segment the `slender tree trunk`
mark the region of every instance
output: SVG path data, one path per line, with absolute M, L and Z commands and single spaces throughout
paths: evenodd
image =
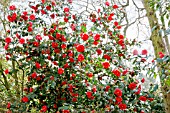
M 150 39 L 152 42 L 154 49 L 156 58 L 160 57 L 159 56 L 159 54 L 157 53 L 161 52 L 165 53 L 166 51 L 166 47 L 163 41 L 163 39 L 161 35 L 159 35 L 159 31 L 160 29 L 158 23 L 158 18 L 156 16 L 155 11 L 150 8 L 149 3 L 150 0 L 143 0 L 143 4 L 146 10 L 148 19 L 149 21 L 150 26 L 152 29 L 155 25 L 157 26 L 154 31 L 153 30 L 150 38 Z M 166 113 L 170 113 L 170 92 L 168 94 L 169 89 L 170 90 L 170 86 L 169 86 L 165 84 L 166 85 L 161 86 L 161 90 L 163 94 L 163 98 L 165 107 L 165 111 Z M 167 77 L 169 74 L 169 73 L 165 73 Z M 162 81 L 161 79 L 161 82 L 165 82 L 164 80 Z

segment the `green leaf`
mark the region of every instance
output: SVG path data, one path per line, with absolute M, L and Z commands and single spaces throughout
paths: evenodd
M 61 106 L 63 107 L 59 107 L 58 110 L 64 110 L 62 109 L 66 110 L 70 107 L 68 106 Z
M 154 92 L 158 89 L 158 84 L 156 84 L 153 89 L 153 93 Z
M 85 33 L 87 32 L 86 26 L 81 26 L 81 30 Z
M 170 78 L 166 80 L 166 84 L 169 86 L 170 86 Z

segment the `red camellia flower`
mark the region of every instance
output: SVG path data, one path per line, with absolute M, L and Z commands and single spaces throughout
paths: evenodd
M 35 20 L 35 15 L 33 14 L 31 14 L 29 18 L 31 19 L 29 20 L 33 20 L 31 21 Z
M 112 72 L 115 76 L 120 77 L 121 73 L 118 69 L 114 69 Z
M 11 38 L 10 37 L 6 37 L 5 40 L 5 42 L 9 44 L 10 42 L 11 44 Z
M 88 73 L 87 76 L 89 77 L 93 77 L 93 73 Z
M 142 51 L 142 55 L 147 55 L 147 50 L 145 49 L 143 50 Z
M 101 49 L 97 49 L 96 51 L 99 56 L 102 52 L 102 50 Z
M 114 91 L 114 94 L 119 97 L 122 96 L 122 90 L 118 88 L 117 87 Z
M 160 58 L 163 58 L 165 55 L 161 52 L 158 53 Z
M 145 79 L 143 77 L 141 81 L 143 84 L 145 81 Z
M 7 17 L 10 22 L 14 22 L 17 18 L 17 14 L 15 13 L 13 13 L 12 16 L 8 15 Z
M 119 109 L 124 110 L 125 110 L 127 106 L 125 106 L 127 105 L 122 103 L 120 104 L 119 105 Z
M 70 113 L 70 111 L 68 110 L 62 110 L 62 113 Z
M 96 41 L 100 40 L 100 35 L 98 34 L 97 33 L 94 37 L 95 42 Z
M 29 101 L 28 97 L 24 96 L 22 99 L 22 103 L 23 102 L 25 103 Z
M 103 62 L 102 64 L 105 69 L 108 69 L 110 66 L 109 62 Z
M 128 88 L 132 90 L 136 88 L 137 84 L 133 82 L 129 84 Z
M 9 70 L 7 68 L 4 72 L 5 74 L 9 74 Z
M 133 55 L 138 55 L 138 51 L 136 49 L 133 51 Z
M 31 76 L 33 79 L 37 77 L 37 73 L 35 72 L 31 74 Z
M 107 93 L 110 88 L 110 86 L 106 86 L 105 90 Z
M 51 44 L 53 48 L 57 48 L 58 47 L 58 43 L 56 42 L 52 42 L 52 44 Z
M 64 7 L 64 12 L 69 12 L 69 8 L 67 6 L 65 9 Z
M 122 102 L 122 98 L 120 97 L 116 97 L 116 102 L 118 102 L 118 103 Z
M 33 44 L 36 48 L 37 47 L 39 46 L 39 42 L 34 41 Z
M 153 98 L 148 98 L 149 101 L 153 101 L 155 99 Z
M 144 101 L 148 100 L 147 99 L 145 96 L 141 96 L 140 95 L 139 100 Z
M 81 34 L 81 37 L 84 41 L 88 40 L 89 36 L 86 34 Z
M 84 52 L 85 48 L 84 45 L 77 45 L 76 49 L 77 49 L 78 52 Z
M 117 9 L 119 7 L 117 5 L 113 5 L 113 9 Z
M 47 1 L 45 0 L 41 0 L 43 4 Z
M 119 24 L 116 20 L 114 23 L 115 26 L 118 26 Z
M 75 97 L 73 97 L 72 100 L 72 102 L 77 102 L 77 98 Z
M 7 109 L 10 109 L 11 105 L 9 101 L 7 104 Z
M 83 54 L 79 54 L 78 57 L 78 61 L 82 62 L 84 59 L 84 55 Z
M 40 64 L 36 62 L 35 65 L 38 70 L 39 68 L 40 70 L 41 66 Z
M 33 28 L 29 26 L 28 28 L 28 32 L 32 32 L 33 30 Z
M 110 4 L 107 0 L 105 3 L 106 6 L 109 6 Z
M 60 74 L 60 75 L 64 73 L 64 69 L 63 68 L 59 68 L 58 70 L 58 74 Z
M 110 60 L 111 58 L 109 55 L 105 54 L 103 55 L 104 59 Z
M 49 6 L 46 6 L 47 11 L 48 10 L 51 10 L 51 6 L 47 5 Z
M 92 92 L 88 91 L 87 90 L 86 94 L 89 99 L 91 99 L 92 95 Z
M 36 39 L 38 40 L 42 40 L 42 39 L 41 35 L 36 35 Z
M 11 10 L 16 10 L 16 9 L 15 5 L 12 5 L 8 8 Z
M 20 44 L 24 44 L 25 43 L 25 39 L 24 38 L 20 38 L 19 41 Z
M 42 112 L 46 112 L 48 108 L 45 104 L 44 107 L 43 105 L 40 111 Z

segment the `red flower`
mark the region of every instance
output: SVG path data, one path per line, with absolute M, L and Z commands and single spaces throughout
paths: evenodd
M 145 79 L 143 77 L 141 81 L 143 84 L 145 81 Z
M 163 58 L 165 55 L 161 52 L 158 53 L 160 58 Z
M 98 34 L 97 33 L 94 37 L 95 42 L 96 41 L 100 40 L 100 35 Z
M 81 37 L 84 41 L 88 40 L 89 36 L 86 34 L 81 34 Z
M 104 59 L 110 60 L 111 58 L 109 55 L 105 54 L 103 55 Z
M 113 9 L 117 9 L 119 7 L 117 5 L 113 5 Z
M 7 109 L 10 109 L 11 105 L 9 101 L 7 104 Z
M 70 113 L 70 111 L 68 110 L 62 110 L 62 113 Z
M 120 77 L 121 73 L 118 69 L 114 69 L 112 72 L 115 76 Z
M 116 102 L 118 102 L 118 103 L 122 102 L 122 98 L 120 97 L 116 97 Z
M 38 40 L 42 40 L 42 39 L 41 35 L 36 35 L 36 39 Z
M 119 97 L 122 96 L 122 91 L 118 88 L 117 88 L 114 90 L 114 94 Z
M 147 55 L 147 50 L 145 49 L 143 50 L 142 51 L 142 55 Z
M 139 100 L 144 101 L 148 100 L 147 99 L 145 96 L 141 96 L 140 95 Z
M 133 55 L 138 55 L 138 51 L 136 49 L 133 51 Z
M 77 98 L 75 97 L 73 97 L 72 100 L 72 102 L 77 102 Z
M 96 51 L 99 56 L 102 52 L 101 49 L 97 49 Z
M 91 99 L 92 95 L 92 92 L 88 91 L 87 90 L 86 94 L 89 99 Z
M 93 73 L 88 73 L 87 76 L 89 77 L 93 77 Z
M 78 52 L 84 52 L 85 48 L 84 45 L 77 45 L 76 49 L 77 49 Z
M 105 3 L 106 6 L 109 6 L 110 4 L 107 0 Z
M 33 44 L 36 48 L 37 47 L 39 46 L 39 42 L 35 42 L 34 40 Z
M 25 39 L 24 38 L 20 38 L 19 41 L 20 44 L 24 44 L 25 43 Z
M 119 35 L 119 39 L 124 39 L 124 36 L 123 35 Z
M 109 62 L 103 62 L 102 64 L 105 69 L 108 69 L 110 66 Z
M 109 16 L 108 19 L 109 21 L 113 20 L 112 16 Z
M 78 61 L 82 62 L 84 59 L 84 55 L 83 54 L 79 54 L 78 57 Z
M 31 19 L 29 20 L 33 20 L 31 21 L 35 20 L 35 15 L 33 14 L 31 14 L 29 18 Z
M 9 74 L 9 70 L 7 68 L 4 72 L 5 74 Z
M 29 89 L 30 92 L 33 92 L 33 88 L 31 86 Z
M 39 68 L 40 70 L 41 66 L 40 64 L 36 62 L 35 65 L 38 70 Z
M 31 76 L 33 79 L 37 77 L 37 73 L 35 72 L 31 74 Z
M 123 103 L 119 104 L 119 109 L 124 110 L 125 110 L 127 106 L 125 105 L 127 104 L 121 104 Z
M 12 5 L 8 8 L 11 10 L 16 10 L 16 9 L 15 5 Z
M 14 22 L 17 18 L 17 14 L 15 13 L 13 13 L 12 16 L 8 15 L 7 17 L 10 22 Z
M 10 44 L 5 44 L 4 49 L 7 50 L 9 45 Z
M 107 93 L 110 88 L 110 86 L 106 86 L 105 90 Z
M 119 24 L 116 20 L 114 23 L 115 26 L 119 25 Z
M 47 1 L 45 0 L 41 0 L 43 4 Z
M 68 22 L 68 18 L 64 17 L 64 22 Z
M 58 74 L 60 74 L 60 75 L 64 73 L 64 69 L 63 68 L 59 68 L 58 70 Z
M 28 32 L 32 32 L 33 30 L 33 28 L 29 26 L 28 28 Z
M 22 103 L 23 102 L 25 103 L 29 101 L 28 97 L 24 96 L 22 99 Z
M 51 10 L 51 6 L 46 6 L 47 11 L 48 10 Z
M 10 37 L 6 37 L 5 40 L 5 41 L 7 44 L 11 43 L 11 38 Z
M 65 9 L 64 7 L 64 12 L 69 12 L 69 8 L 67 6 Z
M 66 49 L 67 45 L 66 44 L 62 44 L 61 47 L 62 49 Z
M 128 88 L 132 90 L 136 88 L 137 84 L 133 82 L 129 84 Z
M 58 43 L 56 42 L 52 42 L 52 44 L 51 44 L 53 48 L 57 48 L 58 47 Z
M 40 111 L 42 112 L 46 112 L 48 108 L 45 104 L 44 107 L 43 105 Z
M 155 99 L 151 98 L 148 98 L 149 101 L 153 101 Z

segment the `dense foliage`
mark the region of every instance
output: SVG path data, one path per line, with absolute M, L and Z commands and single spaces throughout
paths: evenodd
M 136 50 L 130 51 L 133 46 L 136 45 L 136 40 L 130 41 L 120 33 L 121 28 L 120 24 L 122 15 L 118 6 L 116 5 L 112 5 L 107 1 L 96 13 L 92 13 L 87 17 L 84 15 L 75 14 L 72 10 L 72 6 L 71 2 L 46 2 L 43 0 L 35 4 L 29 4 L 33 11 L 20 10 L 13 5 L 9 7 L 9 14 L 7 18 L 9 22 L 10 26 L 7 37 L 4 37 L 5 44 L 4 47 L 7 61 L 14 61 L 19 65 L 18 70 L 23 70 L 23 78 L 27 77 L 26 87 L 23 88 L 24 93 L 19 104 L 17 103 L 8 103 L 7 108 L 11 111 L 15 111 L 22 112 L 34 110 L 42 112 L 55 112 L 59 111 L 64 113 L 75 112 L 90 112 L 101 111 L 128 112 L 136 111 L 141 113 L 154 111 L 159 112 L 163 109 L 161 102 L 158 97 L 155 97 L 154 94 L 158 87 L 152 84 L 148 92 L 142 85 L 145 81 L 143 77 L 144 72 L 149 70 L 154 73 L 154 68 L 150 68 L 151 65 L 156 65 L 154 60 L 150 61 L 146 60 L 150 57 L 145 49 L 140 51 L 140 52 Z M 4 74 L 9 75 L 16 71 L 5 69 Z M 161 53 L 160 59 L 164 58 L 164 54 Z

